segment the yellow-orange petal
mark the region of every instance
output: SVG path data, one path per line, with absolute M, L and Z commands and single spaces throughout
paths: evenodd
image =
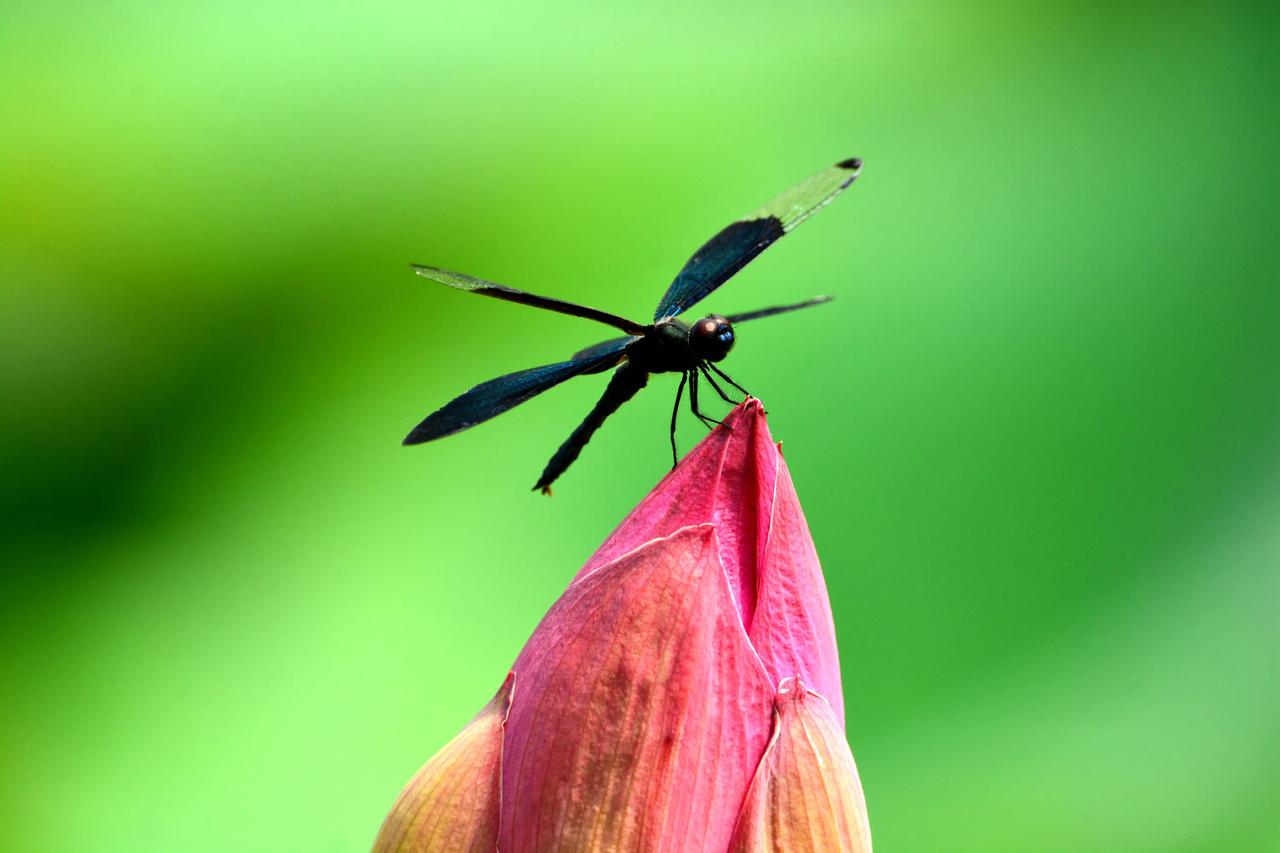
M 872 848 L 864 797 L 851 751 L 826 698 L 805 688 L 797 679 L 785 680 L 775 701 L 774 734 L 748 791 L 730 849 L 735 853 L 771 853 L 776 850 L 791 853 L 870 853 Z
M 405 787 L 384 822 L 373 847 L 375 853 L 495 853 L 498 838 L 503 727 L 510 710 L 514 673 L 509 673 L 496 695 L 466 727 L 424 765 Z

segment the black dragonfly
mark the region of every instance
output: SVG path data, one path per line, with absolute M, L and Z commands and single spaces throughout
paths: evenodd
M 682 395 L 687 384 L 693 413 L 707 426 L 720 422 L 702 412 L 697 401 L 700 375 L 727 402 L 734 403 L 714 377 L 718 377 L 745 395 L 746 391 L 717 366 L 735 344 L 734 324 L 824 303 L 832 297 L 817 297 L 806 301 L 731 315 L 710 314 L 689 325 L 678 316 L 702 300 L 769 246 L 818 211 L 857 178 L 863 162 L 850 157 L 803 181 L 724 229 L 704 244 L 681 269 L 656 307 L 653 323 L 638 323 L 610 313 L 432 267 L 412 265 L 417 274 L 450 287 L 604 323 L 626 334 L 578 351 L 567 361 L 512 373 L 476 386 L 425 418 L 403 439 L 406 446 L 446 437 L 490 419 L 575 376 L 615 370 L 602 397 L 549 461 L 533 489 L 549 494 L 551 484 L 574 462 L 595 431 L 622 405 L 646 385 L 649 373 L 680 372 L 681 376 L 670 423 L 673 465 L 677 458 L 675 428 Z

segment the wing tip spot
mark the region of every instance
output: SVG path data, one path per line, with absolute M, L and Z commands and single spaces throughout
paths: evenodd
M 836 167 L 839 168 L 852 171 L 856 171 L 860 170 L 862 166 L 862 162 L 861 158 L 855 157 L 850 157 L 836 164 Z

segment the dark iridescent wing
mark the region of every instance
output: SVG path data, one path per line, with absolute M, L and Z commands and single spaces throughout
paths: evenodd
M 550 297 L 541 296 L 469 276 L 422 265 L 412 264 L 412 268 L 418 275 L 454 288 L 561 313 L 593 320 L 609 325 L 631 334 L 640 334 L 645 329 L 642 325 L 610 313 Z
M 477 385 L 430 415 L 415 427 L 403 441 L 405 445 L 419 444 L 452 435 L 499 415 L 564 381 L 578 375 L 604 370 L 621 362 L 625 347 L 631 338 L 619 340 L 611 350 L 599 345 L 592 356 L 516 372 Z
M 832 296 L 820 296 L 798 303 L 773 307 L 729 315 L 725 318 L 732 324 L 736 324 L 751 320 L 772 316 L 832 301 Z
M 702 300 L 778 239 L 792 230 L 829 202 L 857 178 L 862 164 L 858 158 L 850 158 L 831 167 L 784 192 L 754 212 L 727 227 L 713 237 L 692 256 L 670 285 L 655 311 L 655 321 L 677 315 Z
M 635 336 L 627 336 L 629 337 L 613 338 L 585 348 L 577 352 L 571 357 L 575 360 L 594 357 L 595 355 L 615 352 L 620 348 L 624 348 L 639 338 Z

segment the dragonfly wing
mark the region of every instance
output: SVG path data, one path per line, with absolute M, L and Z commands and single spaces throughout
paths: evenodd
M 627 337 L 613 338 L 585 348 L 575 353 L 571 358 L 575 360 L 594 357 L 595 355 L 616 352 L 620 349 L 624 349 L 634 341 L 639 339 L 637 335 Z
M 678 315 L 703 299 L 773 243 L 818 211 L 857 178 L 861 168 L 861 160 L 850 158 L 828 168 L 791 188 L 740 220 L 729 225 L 709 240 L 691 257 L 672 282 L 655 311 L 655 321 Z
M 798 303 L 771 307 L 748 312 L 728 315 L 726 319 L 735 325 L 747 321 L 776 315 L 832 301 L 832 296 L 820 296 Z
M 456 289 L 592 320 L 612 326 L 628 333 L 637 334 L 643 331 L 644 326 L 613 314 L 559 299 L 537 295 L 485 280 L 428 266 L 412 264 L 412 269 L 420 276 Z
M 602 344 L 592 356 L 515 372 L 480 384 L 451 401 L 418 424 L 402 442 L 406 445 L 419 444 L 452 435 L 490 419 L 577 375 L 603 370 L 618 363 L 629 338 L 618 341 L 613 349 L 605 350 Z

